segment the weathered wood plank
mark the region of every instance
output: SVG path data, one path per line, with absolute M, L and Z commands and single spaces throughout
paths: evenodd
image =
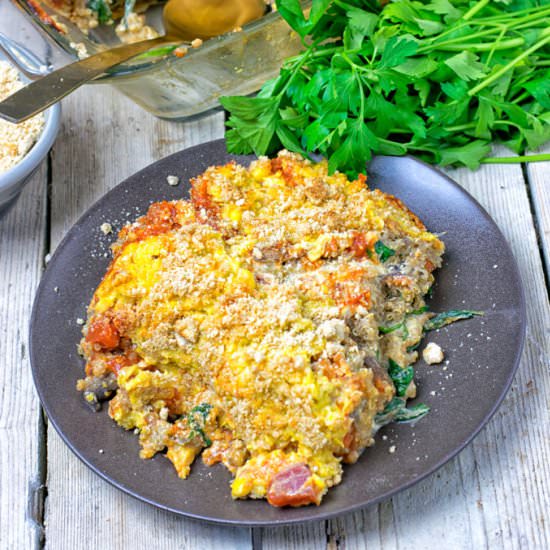
M 547 298 L 542 285 L 540 263 L 534 247 L 534 233 L 521 172 L 517 167 L 485 167 L 475 175 L 459 170 L 452 175 L 474 193 L 494 215 L 513 245 L 524 276 L 534 281 L 528 291 L 531 336 L 520 373 L 505 405 L 474 444 L 432 478 L 390 501 L 366 512 L 350 515 L 329 523 L 327 532 L 324 522 L 280 530 L 262 530 L 262 547 L 269 548 L 337 547 L 364 548 L 430 547 L 434 540 L 440 540 L 450 547 L 491 547 L 496 544 L 505 548 L 519 548 L 523 543 L 542 548 L 549 542 L 541 518 L 550 504 L 547 487 L 532 472 L 536 469 L 545 480 L 549 477 L 542 461 L 549 451 L 543 428 L 548 426 L 548 413 L 542 401 L 549 384 L 540 349 L 549 354 L 544 331 L 548 328 Z M 140 547 L 162 544 L 169 547 L 177 542 L 187 547 L 228 545 L 249 546 L 248 531 L 200 527 L 134 502 L 97 479 L 73 458 L 54 434 L 50 432 L 50 495 L 47 502 L 47 546 L 53 548 L 92 548 L 100 542 L 114 549 L 122 547 L 130 534 Z M 66 188 L 54 194 L 53 239 L 56 243 L 81 211 L 117 181 L 159 157 L 193 143 L 193 128 L 151 120 L 156 135 L 147 140 L 135 137 L 144 131 L 143 113 L 128 116 L 128 123 L 134 134 L 131 151 L 124 149 L 125 120 L 118 115 L 105 126 L 101 125 L 102 115 L 115 112 L 119 99 L 107 93 L 102 104 L 94 103 L 94 118 L 76 120 L 76 102 L 74 109 L 75 117 L 66 128 L 62 152 L 57 148 L 53 166 Z M 103 159 L 85 148 L 94 144 L 106 154 Z M 79 522 L 80 532 L 65 527 L 67 518 Z M 532 414 L 541 419 L 540 427 L 533 428 L 529 422 Z M 84 509 L 76 513 L 68 507 L 76 505 Z M 82 91 L 89 104 L 91 91 Z M 68 159 L 80 158 L 80 166 Z M 118 142 L 123 151 L 113 152 Z M 70 478 L 79 478 L 79 483 L 69 482 Z M 529 494 L 536 495 L 532 501 L 525 497 Z M 77 188 L 74 178 L 81 178 Z
M 41 514 L 43 475 L 40 459 L 43 449 L 43 429 L 39 401 L 34 389 L 28 357 L 28 328 L 34 293 L 40 279 L 44 249 L 46 224 L 45 207 L 47 187 L 47 160 L 27 185 L 15 207 L 0 222 L 0 489 L 0 548 L 38 548 L 42 535 Z M 28 26 L 13 14 L 6 2 L 0 4 L 0 30 L 18 38 L 26 34 Z
M 102 86 L 82 89 L 64 102 L 64 121 L 59 140 L 53 152 L 52 173 L 52 249 L 78 217 L 96 200 L 124 178 L 163 156 L 198 143 L 219 137 L 223 126 L 222 114 L 218 114 L 196 122 L 182 124 L 160 121 L 138 108 L 109 88 Z M 125 549 L 131 543 L 133 549 L 170 548 L 249 548 L 251 544 L 251 530 L 217 527 L 183 519 L 141 503 L 111 487 L 81 464 L 66 447 L 51 427 L 48 431 L 48 497 L 46 503 L 46 548 L 53 550 L 94 549 Z
M 364 548 L 405 549 L 431 548 L 435 545 L 450 548 L 548 548 L 550 544 L 548 527 L 545 517 L 550 506 L 550 469 L 545 458 L 550 454 L 550 441 L 547 435 L 550 419 L 547 396 L 550 389 L 550 349 L 548 336 L 550 329 L 548 302 L 525 183 L 519 166 L 486 166 L 474 173 L 464 170 L 453 171 L 449 174 L 471 192 L 491 214 L 504 233 L 513 249 L 524 281 L 528 308 L 528 336 L 522 362 L 511 391 L 498 412 L 474 443 L 436 474 L 378 508 L 342 518 L 332 523 L 331 531 L 346 549 Z
M 40 405 L 34 389 L 28 357 L 28 328 L 34 293 L 40 278 L 44 245 L 45 225 L 44 207 L 47 181 L 47 167 L 46 162 L 28 184 L 17 204 L 0 222 L 0 488 L 0 548 L 36 548 L 41 536 L 39 510 L 32 502 L 40 503 L 41 470 L 38 459 L 41 449 L 41 428 Z
M 525 284 L 529 324 L 527 342 L 520 369 L 510 392 L 501 408 L 486 428 L 467 449 L 433 476 L 390 500 L 370 509 L 333 520 L 326 526 L 321 522 L 278 530 L 262 529 L 261 538 L 264 548 L 344 548 L 348 550 L 373 549 L 465 548 L 548 548 L 550 544 L 549 529 L 545 517 L 550 506 L 550 469 L 545 459 L 550 453 L 550 441 L 547 435 L 550 424 L 550 413 L 547 397 L 550 387 L 550 317 L 540 258 L 524 180 L 520 166 L 491 165 L 473 173 L 466 170 L 450 170 L 450 175 L 472 193 L 490 213 L 503 231 L 514 251 Z M 541 183 L 540 194 L 544 201 L 543 191 Z
M 550 273 L 550 161 L 547 162 L 533 163 L 528 164 L 526 170 L 531 192 L 533 206 L 538 224 L 540 243 L 542 247 L 547 273 Z M 541 153 L 550 153 L 550 144 L 540 150 Z

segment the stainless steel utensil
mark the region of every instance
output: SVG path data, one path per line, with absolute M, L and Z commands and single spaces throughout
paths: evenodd
M 156 46 L 181 42 L 176 37 L 162 36 L 156 38 L 121 46 L 104 51 L 68 65 L 50 73 L 26 86 L 0 103 L 0 117 L 14 123 L 18 123 L 28 119 L 54 104 L 83 84 L 103 74 L 109 69 Z
M 177 44 L 190 39 L 191 28 L 196 37 L 206 39 L 234 28 L 249 21 L 256 19 L 265 13 L 266 4 L 261 0 L 169 0 L 163 11 L 164 28 L 168 30 L 166 35 L 151 39 L 117 47 L 96 54 L 52 72 L 22 89 L 0 103 L 0 117 L 15 123 L 21 122 L 37 114 L 58 101 L 79 87 L 125 61 L 158 46 L 170 44 Z

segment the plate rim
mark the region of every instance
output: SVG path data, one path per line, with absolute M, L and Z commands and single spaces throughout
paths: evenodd
M 374 506 L 410 488 L 432 475 L 465 449 L 480 433 L 487 425 L 501 405 L 509 391 L 520 364 L 526 338 L 527 314 L 525 290 L 515 255 L 507 239 L 494 220 L 480 203 L 453 179 L 437 168 L 411 155 L 397 156 L 378 155 L 367 164 L 367 177 L 369 164 L 377 159 L 393 159 L 399 162 L 406 160 L 417 163 L 445 180 L 477 208 L 482 215 L 500 235 L 510 257 L 514 278 L 517 283 L 519 301 L 518 306 L 520 321 L 520 339 L 513 362 L 513 366 L 507 377 L 502 391 L 480 423 L 464 441 L 441 458 L 438 462 L 416 477 L 365 502 L 357 502 L 330 512 L 322 512 L 322 505 L 314 509 L 321 511 L 315 516 L 304 518 L 283 518 L 275 520 L 245 520 L 215 518 L 181 510 L 146 497 L 140 494 L 103 472 L 82 454 L 79 450 L 68 438 L 58 424 L 56 419 L 50 416 L 50 411 L 42 389 L 37 381 L 33 335 L 40 297 L 44 291 L 50 269 L 56 259 L 74 236 L 74 230 L 100 209 L 103 204 L 122 185 L 128 180 L 136 178 L 156 165 L 179 156 L 184 152 L 189 153 L 210 146 L 218 146 L 226 142 L 223 138 L 202 143 L 178 151 L 153 162 L 125 178 L 96 200 L 70 227 L 57 246 L 41 276 L 40 282 L 36 289 L 30 319 L 28 337 L 30 366 L 34 385 L 47 418 L 68 448 L 89 468 L 112 486 L 137 500 L 182 517 L 211 524 L 238 527 L 280 527 L 328 520 Z

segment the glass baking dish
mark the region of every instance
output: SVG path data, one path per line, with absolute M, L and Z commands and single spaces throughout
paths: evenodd
M 246 95 L 257 91 L 265 81 L 277 74 L 284 59 L 297 53 L 301 48 L 300 39 L 276 11 L 245 26 L 241 32 L 232 32 L 207 41 L 199 48 L 190 50 L 184 57 L 177 57 L 172 53 L 147 54 L 121 65 L 93 82 L 98 83 L 108 83 L 148 111 L 161 118 L 184 120 L 219 107 L 218 98 L 223 95 Z M 120 43 L 114 31 L 114 25 L 102 25 L 85 33 L 41 0 L 12 0 L 22 12 L 44 31 L 56 44 L 76 60 L 79 52 L 84 50 L 91 54 Z M 145 13 L 146 23 L 162 34 L 162 5 L 150 6 Z M 306 8 L 311 3 L 304 0 L 303 4 Z

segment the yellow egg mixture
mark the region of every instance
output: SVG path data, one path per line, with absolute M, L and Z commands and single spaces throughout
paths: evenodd
M 246 168 L 233 163 L 209 169 L 192 181 L 191 200 L 155 203 L 146 215 L 122 230 L 113 248 L 114 258 L 91 303 L 81 348 L 87 361 L 85 378 L 78 386 L 92 405 L 111 395 L 109 414 L 121 427 L 138 431 L 144 459 L 164 450 L 181 478 L 187 477 L 197 454 L 208 464 L 222 462 L 234 475 L 231 487 L 233 498 L 266 498 L 273 506 L 319 504 L 327 489 L 341 481 L 343 462 L 355 462 L 364 448 L 372 444 L 377 425 L 375 418 L 395 396 L 395 387 L 387 371 L 389 358 L 404 368 L 416 360 L 416 351 L 411 350 L 420 340 L 426 315 L 423 298 L 433 282 L 432 270 L 440 266 L 444 245 L 396 198 L 366 187 L 365 176 L 351 182 L 342 174 L 328 175 L 326 162 L 315 164 L 284 151 L 275 159 L 260 158 Z M 385 332 L 378 329 L 401 323 L 407 330 Z M 411 380 L 403 399 L 415 396 L 415 385 Z

